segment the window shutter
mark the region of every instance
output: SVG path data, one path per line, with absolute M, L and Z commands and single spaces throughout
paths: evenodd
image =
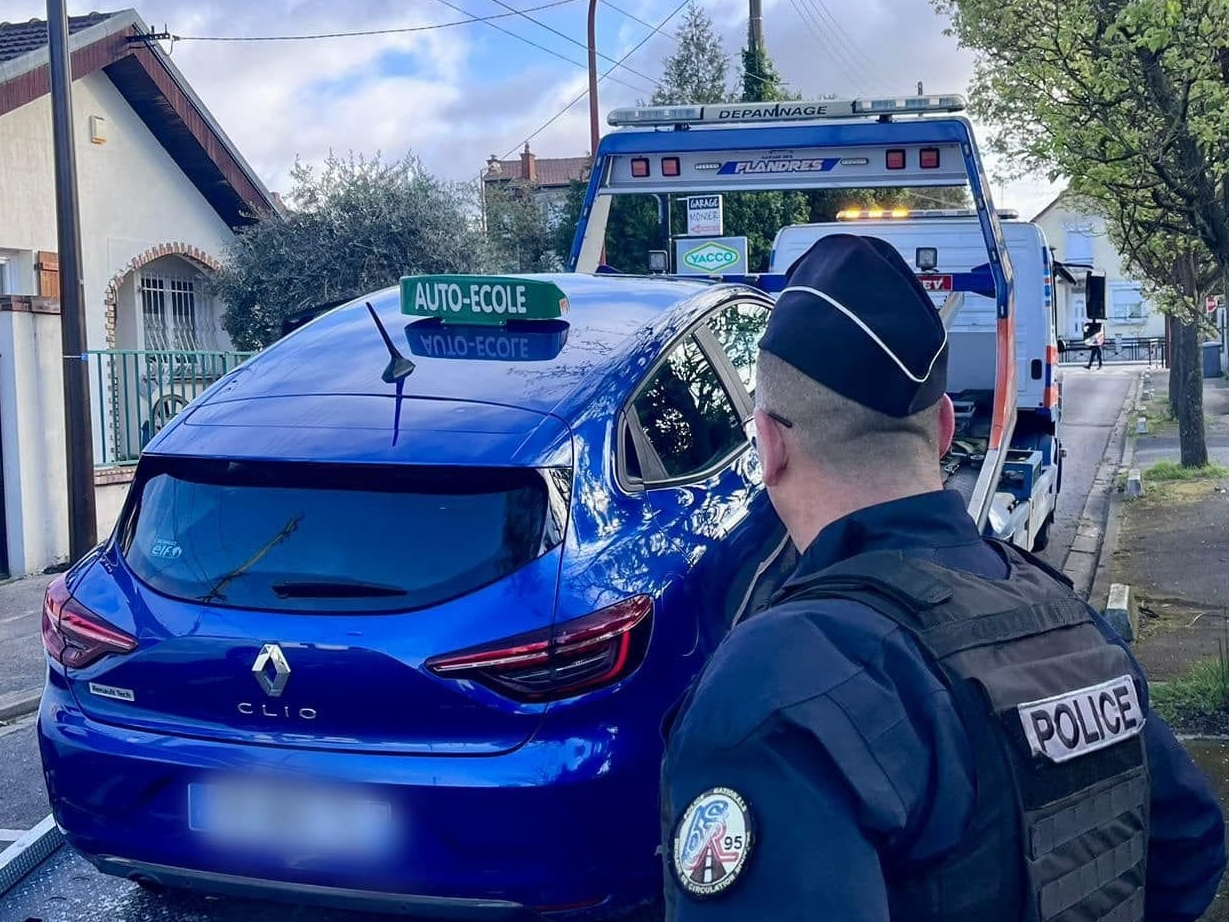
M 58 252 L 38 251 L 36 265 L 38 281 L 38 296 L 59 300 L 60 294 Z

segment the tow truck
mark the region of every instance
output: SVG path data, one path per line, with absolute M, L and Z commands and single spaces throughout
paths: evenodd
M 890 98 L 664 106 L 617 109 L 607 117 L 614 129 L 600 140 L 567 266 L 573 272 L 618 271 L 602 263 L 611 204 L 618 195 L 707 196 L 738 192 L 834 189 L 968 187 L 972 239 L 980 241 L 980 256 L 967 270 L 943 272 L 940 314 L 952 338 L 951 364 L 959 381 L 963 369 L 970 373 L 953 397 L 965 437 L 943 464 L 948 486 L 962 493 L 969 513 L 983 533 L 1033 550 L 1044 546 L 1053 516 L 1053 502 L 1034 502 L 1057 493 L 1057 468 L 1048 462 L 1062 454 L 1056 443 L 1021 444 L 1015 439 L 1018 419 L 1015 272 L 978 148 L 962 95 L 939 95 Z M 708 273 L 713 283 L 744 283 L 775 295 L 785 287 L 785 266 L 777 263 L 764 272 Z M 981 319 L 966 304 L 966 296 L 991 308 Z M 983 332 L 961 338 L 957 317 Z M 918 266 L 924 279 L 935 274 Z
M 1003 210 L 998 213 L 1015 276 L 1014 326 L 1018 375 L 1016 397 L 1017 418 L 1004 468 L 1004 490 L 1014 497 L 991 511 L 994 533 L 1028 550 L 1045 550 L 1061 487 L 1063 456 L 1060 434 L 1062 404 L 1052 257 L 1044 232 L 1034 223 L 1020 220 L 1017 212 Z M 940 309 L 949 295 L 953 271 L 985 272 L 984 249 L 975 210 L 960 208 L 930 209 L 872 208 L 840 210 L 835 222 L 790 225 L 777 232 L 769 260 L 769 272 L 783 272 L 821 237 L 836 233 L 860 233 L 888 241 L 913 268 Z M 952 451 L 942 461 L 948 485 L 956 489 L 973 481 L 982 455 L 993 373 L 994 303 L 976 293 L 967 295 L 949 330 L 953 356 L 948 381 L 958 410 L 958 427 Z M 994 521 L 1003 512 L 1007 520 Z

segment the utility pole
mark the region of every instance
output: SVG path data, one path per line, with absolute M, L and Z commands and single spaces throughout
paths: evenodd
M 598 82 L 595 25 L 596 9 L 598 0 L 590 0 L 587 20 L 589 97 L 591 148 L 590 154 L 592 158 L 596 159 L 596 151 L 599 141 L 599 117 L 597 87 Z
M 749 29 L 748 33 L 749 47 L 758 52 L 764 48 L 763 20 L 762 9 L 762 0 L 749 0 L 750 4 L 749 14 Z
M 85 360 L 86 340 L 83 281 L 81 275 L 81 249 L 72 104 L 72 80 L 66 0 L 47 0 L 51 100 L 52 105 L 59 258 L 59 273 L 69 524 L 70 560 L 77 561 L 96 544 L 96 510 L 93 468 L 93 442 L 88 371 Z

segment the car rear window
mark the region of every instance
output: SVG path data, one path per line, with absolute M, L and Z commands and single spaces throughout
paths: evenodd
M 312 611 L 345 612 L 404 611 L 433 605 L 464 595 L 513 573 L 560 543 L 564 531 L 571 472 L 558 469 L 388 467 L 152 458 L 147 456 L 134 486 L 135 499 L 120 530 L 120 550 L 133 573 L 154 590 L 177 599 L 229 607 L 291 612 Z

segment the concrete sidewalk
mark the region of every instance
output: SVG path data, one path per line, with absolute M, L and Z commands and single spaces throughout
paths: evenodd
M 1210 461 L 1229 466 L 1229 378 L 1204 379 L 1205 436 Z M 1173 420 L 1154 421 L 1147 435 L 1134 436 L 1134 467 L 1142 469 L 1162 461 L 1179 461 L 1180 447 L 1177 422 Z M 1150 370 L 1151 382 L 1157 400 L 1163 403 L 1167 399 L 1169 374 L 1168 370 Z M 1133 415 L 1130 432 L 1135 432 Z
M 1151 678 L 1164 681 L 1185 672 L 1193 663 L 1217 654 L 1218 644 L 1229 638 L 1229 519 L 1229 481 L 1150 482 L 1145 472 L 1145 497 L 1127 502 L 1115 495 L 1117 519 L 1113 526 L 1112 547 L 1107 547 L 1105 572 L 1099 575 L 1097 593 L 1107 592 L 1110 583 L 1130 584 L 1140 609 L 1140 631 L 1135 651 Z M 1210 461 L 1229 466 L 1229 379 L 1204 379 L 1206 430 Z M 1158 462 L 1180 460 L 1176 422 L 1156 421 L 1147 435 L 1132 435 L 1124 465 L 1144 471 Z M 1166 400 L 1169 374 L 1154 371 L 1151 376 L 1157 400 Z
M 41 636 L 41 618 L 44 592 L 54 576 L 41 575 L 0 584 L 0 722 L 36 710 L 44 682 L 45 664 Z

